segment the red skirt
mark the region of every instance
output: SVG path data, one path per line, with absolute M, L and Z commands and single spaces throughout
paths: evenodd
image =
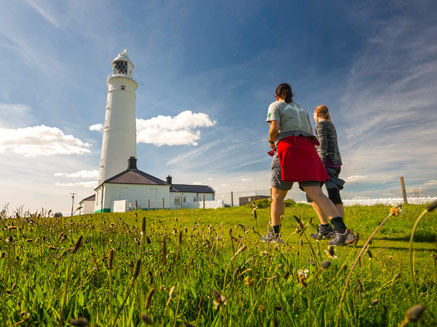
M 319 145 L 317 139 L 299 135 L 297 136 L 290 136 L 283 139 L 277 144 L 278 156 L 281 167 L 282 180 L 285 182 L 292 182 L 315 181 L 325 182 L 330 178 L 316 150 L 315 145 Z

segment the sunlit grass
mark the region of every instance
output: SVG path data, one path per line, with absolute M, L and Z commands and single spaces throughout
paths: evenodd
M 361 236 L 357 246 L 328 248 L 326 241 L 318 242 L 308 237 L 316 228 L 315 214 L 309 206 L 300 204 L 286 209 L 282 230 L 286 246 L 259 242 L 259 234 L 264 234 L 269 220 L 269 209 L 258 209 L 255 218 L 250 207 L 209 210 L 172 210 L 140 211 L 123 214 L 99 214 L 68 218 L 17 218 L 3 220 L 9 228 L 1 231 L 0 285 L 2 292 L 2 326 L 77 324 L 97 326 L 137 326 L 151 324 L 158 326 L 302 326 L 334 326 L 341 296 L 349 270 L 367 238 L 389 213 L 390 207 L 346 207 L 346 224 Z M 408 309 L 419 303 L 426 307 L 420 320 L 424 326 L 436 325 L 436 212 L 428 213 L 417 227 L 414 239 L 414 260 L 418 302 L 414 298 L 410 275 L 409 244 L 412 227 L 425 206 L 403 206 L 404 214 L 391 217 L 377 233 L 360 259 L 351 276 L 342 308 L 339 326 L 397 326 L 403 322 Z M 305 226 L 304 232 L 297 232 L 295 214 Z M 82 246 L 73 251 L 75 243 L 82 236 Z

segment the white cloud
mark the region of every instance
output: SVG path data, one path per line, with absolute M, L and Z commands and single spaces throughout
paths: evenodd
M 345 178 L 345 181 L 348 183 L 355 183 L 363 181 L 365 181 L 369 178 L 367 176 L 357 175 L 355 176 L 350 176 Z
M 251 179 L 245 178 L 241 178 L 241 181 L 244 182 L 249 182 L 253 180 Z
M 58 22 L 53 16 L 48 13 L 48 11 L 43 8 L 33 0 L 24 0 L 34 9 L 44 18 L 49 22 L 54 25 L 54 26 L 59 27 L 59 23 Z
M 54 176 L 58 177 L 77 178 L 98 178 L 99 172 L 98 170 L 90 170 L 92 171 L 86 170 L 82 170 L 74 173 L 55 173 Z
M 200 138 L 200 131 L 196 129 L 204 127 L 210 127 L 215 125 L 216 121 L 211 120 L 207 114 L 201 113 L 194 113 L 188 110 L 180 113 L 176 116 L 173 117 L 160 115 L 147 120 L 141 119 L 137 119 L 137 143 L 150 143 L 159 146 L 167 145 L 171 146 L 176 145 L 188 145 L 186 144 L 197 146 L 197 142 Z
M 437 180 L 431 180 L 426 182 L 422 185 L 425 186 L 436 186 L 437 184 Z
M 88 181 L 90 182 L 85 182 L 67 183 L 56 183 L 56 186 L 67 187 L 78 187 L 90 188 L 94 188 L 97 186 L 97 182 L 95 181 Z
M 31 107 L 27 105 L 21 104 L 12 104 L 0 103 L 0 127 L 16 127 L 23 126 L 27 124 L 32 121 L 31 114 Z
M 80 154 L 89 153 L 91 145 L 87 143 L 85 143 L 71 135 L 65 135 L 60 129 L 43 125 L 38 126 L 13 129 L 0 128 L 0 153 L 4 153 L 11 152 L 29 157 L 54 155 L 59 154 Z
M 370 181 L 381 178 L 410 175 L 417 175 L 418 170 L 425 176 L 435 176 L 437 134 L 434 129 L 437 123 L 435 91 L 437 87 L 437 45 L 435 39 L 437 27 L 424 21 L 418 22 L 415 7 L 411 4 L 401 9 L 409 14 L 394 15 L 389 19 L 368 25 L 372 30 L 361 51 L 350 71 L 346 87 L 341 86 L 343 94 L 340 111 L 342 119 L 348 124 L 346 128 L 338 128 L 340 148 L 347 169 L 354 175 L 366 175 Z
M 94 124 L 90 126 L 89 125 L 89 130 L 92 131 L 103 131 L 103 124 Z

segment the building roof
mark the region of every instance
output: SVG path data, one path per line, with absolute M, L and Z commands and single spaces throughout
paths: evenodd
M 95 201 L 95 194 L 94 194 L 90 196 L 81 200 L 79 203 L 79 204 L 86 201 Z
M 177 184 L 176 184 L 172 184 L 170 190 L 170 192 L 191 193 L 215 193 L 215 192 L 210 186 L 200 185 Z
M 101 184 L 97 187 L 105 183 L 118 184 L 130 184 L 151 185 L 168 185 L 166 182 L 148 174 L 141 171 L 137 169 L 128 169 L 106 180 Z

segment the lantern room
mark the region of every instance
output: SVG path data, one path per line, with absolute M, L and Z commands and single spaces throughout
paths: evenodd
M 124 50 L 122 53 L 118 54 L 118 56 L 113 60 L 112 65 L 112 77 L 117 76 L 126 77 L 132 79 L 133 79 L 133 74 L 134 66 L 127 54 L 127 50 Z

